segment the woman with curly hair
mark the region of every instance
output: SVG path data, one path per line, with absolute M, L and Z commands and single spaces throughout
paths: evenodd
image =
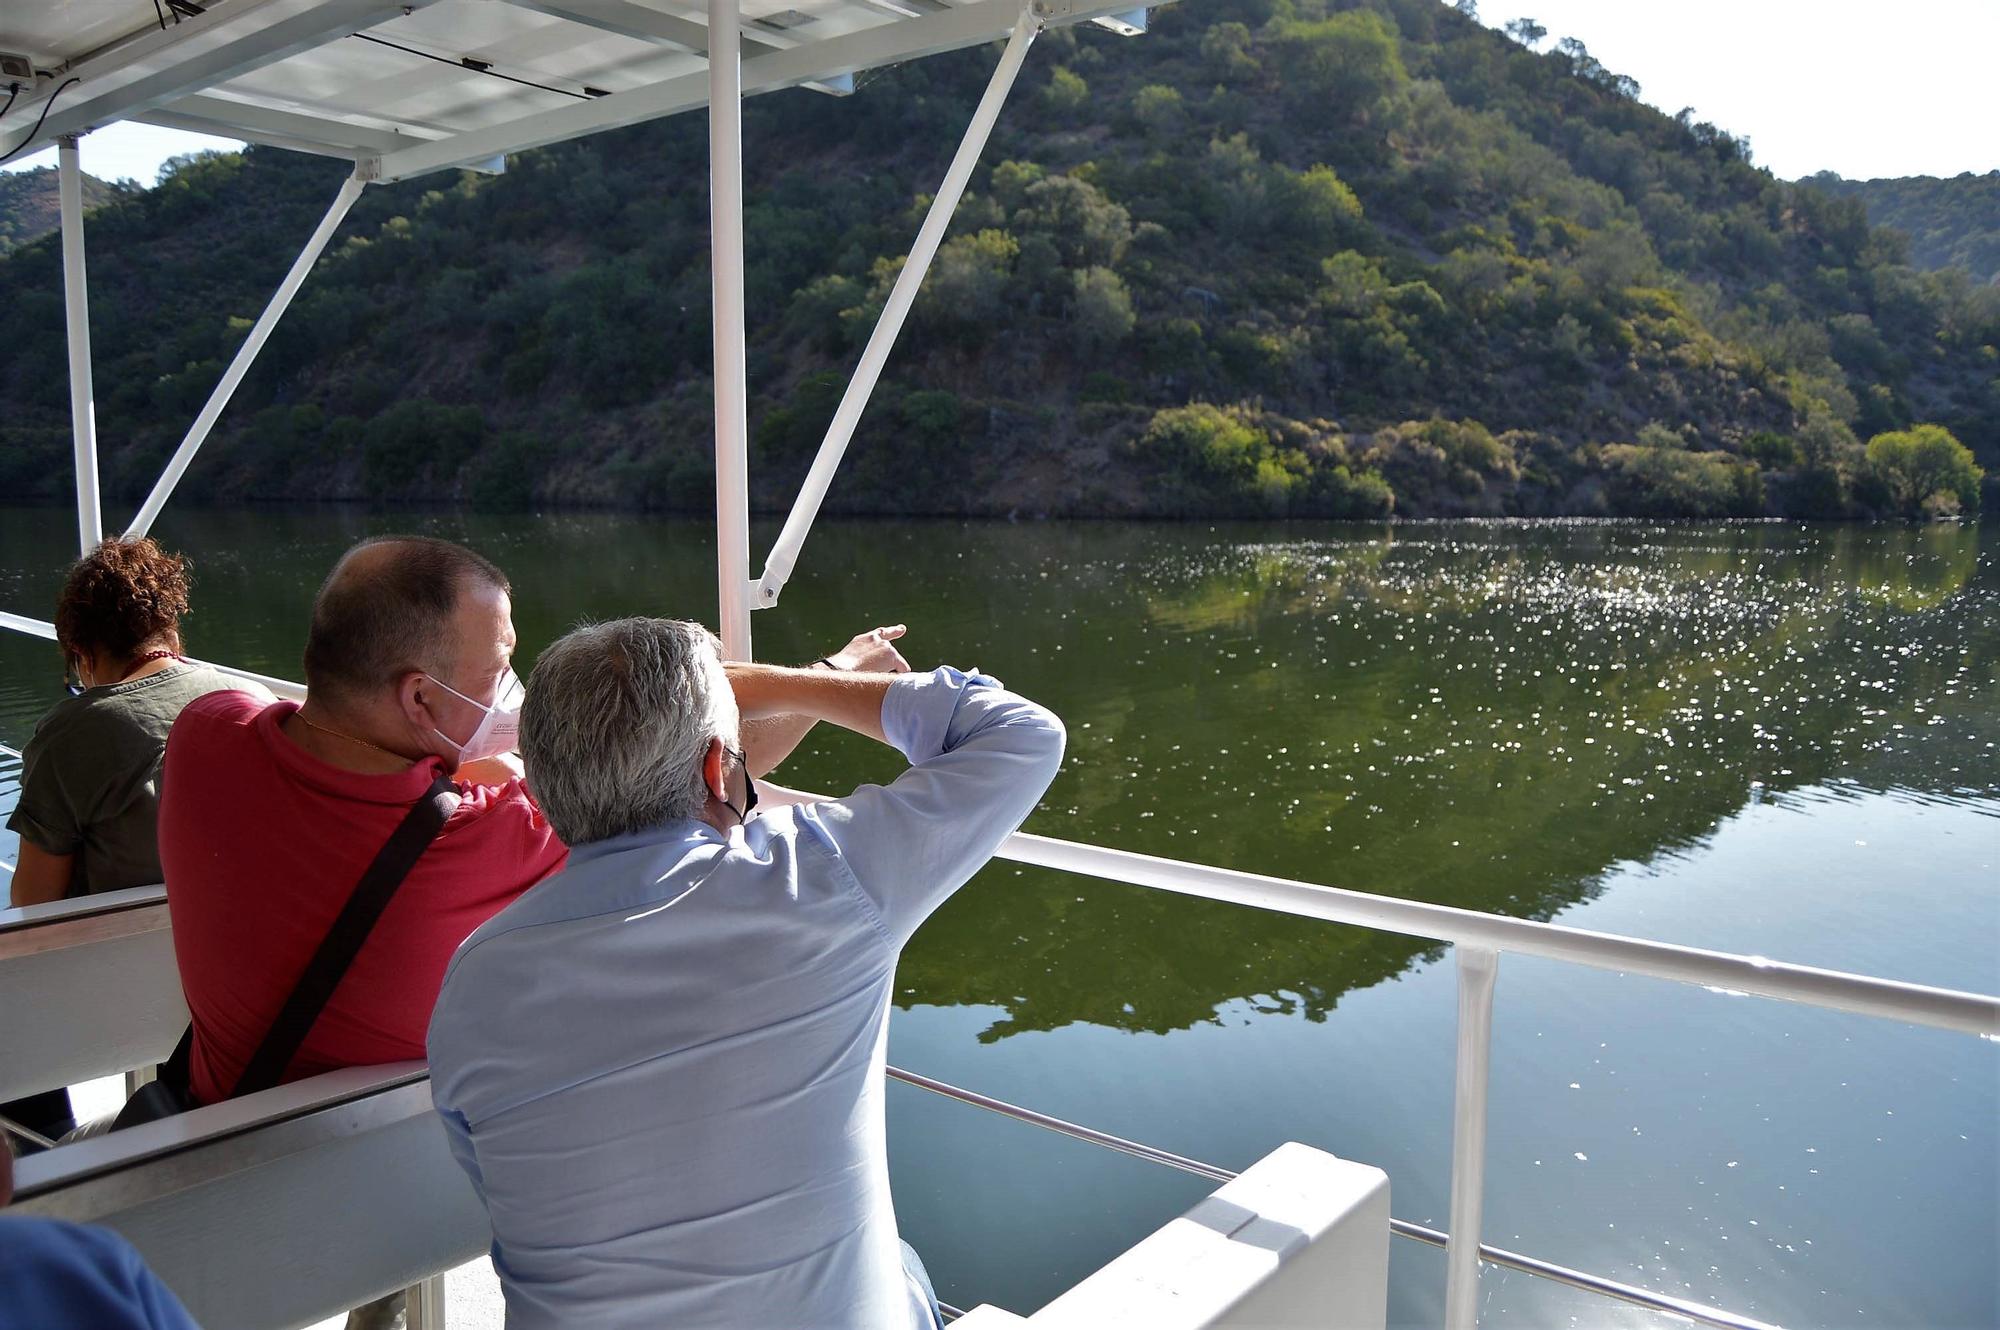
M 45 714 L 24 751 L 20 799 L 7 825 L 20 836 L 20 855 L 12 886 L 12 905 L 19 906 L 162 881 L 156 837 L 159 775 L 169 728 L 184 705 L 201 695 L 247 685 L 181 656 L 179 619 L 188 609 L 188 578 L 184 561 L 144 538 L 107 540 L 70 568 L 57 607 L 55 626 L 70 695 Z

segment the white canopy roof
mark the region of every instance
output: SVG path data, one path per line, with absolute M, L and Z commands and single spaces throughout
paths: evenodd
M 207 0 L 12 0 L 0 9 L 0 54 L 24 56 L 41 77 L 23 87 L 0 125 L 0 151 L 32 149 L 113 121 L 128 119 L 353 159 L 363 179 L 394 180 L 449 167 L 490 165 L 508 153 L 703 106 L 708 99 L 706 4 L 698 0 Z M 1005 38 L 1021 14 L 1021 0 L 743 0 L 742 83 L 744 95 L 804 84 L 835 94 L 851 91 L 854 71 Z M 1051 25 L 1089 19 L 1127 32 L 1144 23 L 1132 0 L 1032 0 L 1035 15 Z

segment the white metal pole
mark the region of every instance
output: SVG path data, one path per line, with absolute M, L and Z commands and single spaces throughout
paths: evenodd
M 142 536 L 148 532 L 305 279 L 365 186 L 361 180 L 352 176 L 343 182 L 336 198 L 254 326 L 128 528 L 127 536 Z
M 76 496 L 81 554 L 87 554 L 101 542 L 103 533 L 99 490 L 84 243 L 80 161 L 76 135 L 66 135 L 59 140 L 59 197 L 66 314 Z
M 1461 945 L 1456 948 L 1458 980 L 1458 1026 L 1453 1141 L 1444 1330 L 1474 1330 L 1477 1318 L 1480 1230 L 1482 1218 L 1488 1088 L 1490 1077 L 1493 994 L 1497 977 L 1498 952 L 1487 948 Z
M 794 505 L 771 552 L 756 590 L 758 608 L 773 606 L 793 570 L 801 548 L 932 261 L 1040 25 L 1032 13 L 1024 10 L 932 203 L 907 260 L 897 278 Z
M 711 171 L 712 303 L 718 568 L 721 636 L 726 654 L 737 661 L 751 659 L 747 461 L 747 381 L 745 339 L 741 72 L 739 0 L 709 0 L 708 50 Z

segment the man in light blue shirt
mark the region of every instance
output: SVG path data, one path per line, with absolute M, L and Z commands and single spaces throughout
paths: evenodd
M 529 683 L 520 725 L 528 783 L 572 855 L 566 869 L 527 892 L 465 941 L 449 969 L 428 1034 L 434 1098 L 455 1152 L 487 1206 L 512 1330 L 546 1327 L 855 1327 L 859 1330 L 930 1330 L 936 1311 L 900 1243 L 888 1184 L 882 1095 L 888 1013 L 897 955 L 921 922 L 975 872 L 1035 805 L 1058 769 L 1066 736 L 1056 716 L 975 673 L 863 674 L 721 664 L 713 637 L 694 623 L 631 618 L 576 630 L 543 653 Z M 789 713 L 831 722 L 897 747 L 913 765 L 889 785 L 749 816 L 756 799 L 738 752 L 738 721 Z

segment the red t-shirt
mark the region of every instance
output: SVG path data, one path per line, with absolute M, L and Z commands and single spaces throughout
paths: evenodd
M 278 728 L 297 704 L 267 704 L 242 692 L 217 692 L 187 705 L 172 726 L 162 772 L 158 836 L 178 965 L 194 1028 L 191 1080 L 195 1096 L 204 1104 L 226 1097 L 368 865 L 442 767 L 435 757 L 396 774 L 360 774 L 329 766 L 294 744 Z M 285 1078 L 291 1081 L 341 1067 L 424 1058 L 426 1028 L 448 964 L 460 941 L 529 887 L 562 867 L 567 852 L 519 780 L 501 786 L 459 785 L 462 803 L 398 889 L 293 1060 Z

